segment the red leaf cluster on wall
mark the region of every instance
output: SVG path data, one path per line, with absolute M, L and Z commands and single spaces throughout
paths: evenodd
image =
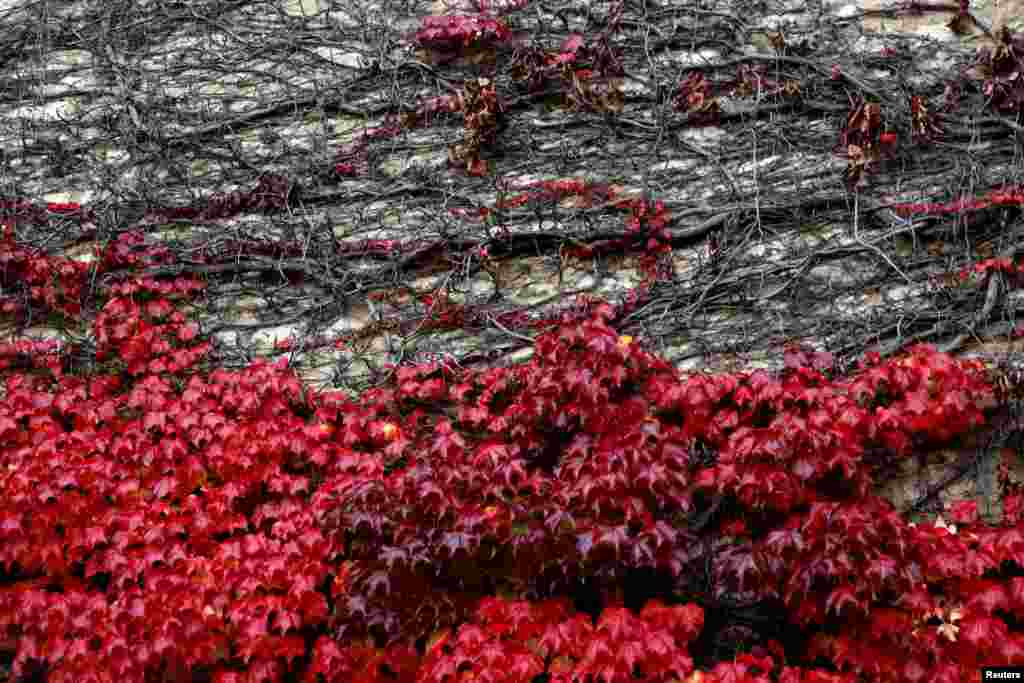
M 551 680 L 855 681 L 956 680 L 984 664 L 1024 663 L 1024 641 L 1017 625 L 1024 612 L 1022 498 L 1001 472 L 1006 522 L 995 529 L 981 523 L 970 501 L 950 509 L 957 526 L 909 524 L 871 490 L 880 466 L 979 428 L 995 398 L 981 367 L 918 346 L 889 361 L 870 355 L 848 377 L 836 377 L 828 354 L 789 349 L 785 371 L 683 376 L 616 326 L 647 294 L 639 287 L 619 306 L 583 299 L 559 314 L 537 320 L 518 310 L 502 315 L 501 324 L 541 330 L 530 363 L 475 372 L 438 363 L 394 368 L 389 383 L 356 399 L 308 390 L 285 363 L 256 362 L 239 371 L 211 367 L 211 342 L 189 316 L 187 303 L 206 288 L 196 277 L 139 276 L 136 271 L 174 264 L 171 251 L 130 230 L 100 250 L 91 265 L 19 246 L 12 220 L 0 241 L 2 314 L 24 323 L 30 310 L 91 324 L 96 346 L 89 372 L 74 368 L 75 350 L 46 342 L 18 341 L 0 345 L 4 400 L 0 407 L 0 654 L 10 654 L 15 677 L 43 670 L 51 680 L 187 680 L 203 672 L 218 680 L 388 681 Z M 528 92 L 558 82 L 567 105 L 579 111 L 616 112 L 621 61 L 611 39 L 621 6 L 592 40 L 575 34 L 554 51 L 516 46 L 512 73 Z M 564 199 L 583 209 L 602 202 L 627 213 L 627 237 L 578 248 L 577 257 L 642 243 L 650 280 L 666 275 L 658 258 L 671 251 L 670 212 L 664 203 L 573 178 L 535 183 L 489 207 L 461 210 L 465 219 L 485 222 L 502 211 Z M 391 119 L 341 149 L 333 170 L 340 177 L 369 173 L 368 145 L 442 114 L 462 113 L 466 136 L 451 158 L 473 176 L 489 170 L 480 153 L 496 142 L 505 104 L 493 80 L 475 77 L 453 94 L 425 100 L 413 115 Z M 694 677 L 696 649 L 728 602 L 777 605 L 787 629 L 806 635 L 806 651 L 772 640 Z M 488 15 L 425 18 L 415 38 L 421 48 L 456 52 L 495 48 L 512 41 L 506 22 Z M 149 210 L 148 220 L 226 218 L 243 211 L 285 209 L 295 188 L 289 179 L 268 174 L 252 190 L 216 195 L 202 205 Z M 841 134 L 853 181 L 896 145 L 878 104 L 856 101 Z M 701 606 L 674 590 L 629 609 L 609 586 L 635 583 L 645 569 L 678 584 L 699 573 L 709 584 Z M 985 87 L 995 107 L 1014 108 L 1020 86 L 1018 44 L 1008 41 L 990 59 Z M 485 318 L 437 292 L 421 296 L 429 326 L 448 328 L 484 323 Z M 674 102 L 695 121 L 720 113 L 710 84 L 700 72 L 689 73 Z M 957 213 L 1022 203 L 1013 189 L 947 204 L 898 206 L 907 213 Z M 82 206 L 0 201 L 21 220 L 93 219 Z M 799 94 L 799 84 L 768 82 L 763 68 L 741 70 L 735 94 Z M 942 133 L 921 98 L 911 103 L 913 136 L 927 141 Z M 96 319 L 80 321 L 87 281 L 105 275 Z M 603 601 L 594 616 L 571 603 L 595 582 Z M 974 265 L 976 274 L 1021 272 L 1009 259 L 990 259 Z M 284 256 L 296 247 L 238 242 L 239 251 Z M 364 253 L 410 250 L 410 244 L 376 240 L 356 247 Z

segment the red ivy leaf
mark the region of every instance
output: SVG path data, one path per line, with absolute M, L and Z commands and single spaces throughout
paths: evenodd
M 614 549 L 616 557 L 622 557 L 622 545 L 628 545 L 630 541 L 626 525 L 621 525 L 606 529 L 601 535 L 598 545 L 604 545 L 612 547 Z
M 960 628 L 959 635 L 962 640 L 981 651 L 986 651 L 995 644 L 1004 640 L 1008 635 L 1007 625 L 1002 619 L 977 615 L 968 617 L 959 623 Z
M 849 584 L 844 584 L 831 591 L 826 602 L 826 606 L 827 610 L 835 612 L 837 616 L 850 616 L 850 609 L 856 609 L 868 614 L 867 602 L 859 598 L 855 587 Z M 845 607 L 846 613 L 842 614 Z
M 959 525 L 973 525 L 978 519 L 977 500 L 961 500 L 953 504 L 950 509 L 950 514 L 954 522 Z

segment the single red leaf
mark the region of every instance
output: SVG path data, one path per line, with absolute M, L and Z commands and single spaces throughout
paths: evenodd
M 961 591 L 964 595 L 970 596 L 965 603 L 968 608 L 979 613 L 990 614 L 997 610 L 1009 611 L 1011 604 L 1010 594 L 1005 585 L 994 580 L 988 579 L 974 579 L 962 582 Z
M 980 615 L 969 615 L 959 622 L 960 629 L 958 634 L 960 639 L 981 651 L 985 651 L 1007 638 L 1008 630 L 1006 623 L 1002 619 Z

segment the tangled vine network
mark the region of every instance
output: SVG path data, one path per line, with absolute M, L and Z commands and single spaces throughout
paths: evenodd
M 128 231 L 154 236 L 170 226 L 190 230 L 165 244 L 178 258 L 150 274 L 198 274 L 211 283 L 206 333 L 228 333 L 254 326 L 216 316 L 242 293 L 258 293 L 265 305 L 259 325 L 301 324 L 303 333 L 277 350 L 346 348 L 350 366 L 370 336 L 386 332 L 421 343 L 390 348 L 398 362 L 444 354 L 431 333 L 464 329 L 479 343 L 446 355 L 460 364 L 490 363 L 525 346 L 586 288 L 559 288 L 552 297 L 525 305 L 507 294 L 517 260 L 540 257 L 550 273 L 572 267 L 606 276 L 627 265 L 639 274 L 604 296 L 621 302 L 619 326 L 648 338 L 672 361 L 762 351 L 800 340 L 848 359 L 868 348 L 887 354 L 919 341 L 956 351 L 995 334 L 1014 335 L 1021 192 L 1019 181 L 1024 39 L 1002 28 L 985 51 L 954 50 L 938 66 L 920 57 L 933 48 L 923 37 L 891 35 L 870 51 L 855 51 L 861 16 L 840 19 L 823 12 L 782 26 L 759 48 L 749 3 L 477 3 L 469 1 L 412 8 L 394 3 L 321 7 L 310 15 L 243 3 L 110 3 L 96 9 L 29 3 L 5 17 L 3 213 L 24 225 L 17 238 L 54 256 L 81 245 L 107 244 Z M 42 322 L 29 287 L 5 286 L 4 308 L 23 328 Z M 363 301 L 394 304 L 358 333 L 337 333 L 330 325 Z M 43 204 L 39 196 L 72 190 L 89 201 Z M 959 4 L 950 32 L 974 25 L 968 2 Z M 245 363 L 252 349 L 218 346 L 225 362 Z M 73 298 L 89 314 L 96 277 Z M 464 294 L 474 277 L 490 278 L 485 297 Z M 892 14 L 938 10 L 919 3 L 876 12 Z M 48 118 L 28 115 L 68 101 Z M 418 275 L 446 273 L 422 287 Z M 765 17 L 782 10 L 764 1 Z

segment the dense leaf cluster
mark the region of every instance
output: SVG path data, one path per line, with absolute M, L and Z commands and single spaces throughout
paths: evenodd
M 256 362 L 239 371 L 214 367 L 211 342 L 189 316 L 189 302 L 206 290 L 201 278 L 152 273 L 175 266 L 171 252 L 130 231 L 98 250 L 95 265 L 54 257 L 18 245 L 13 225 L 5 225 L 0 249 L 2 314 L 24 324 L 38 312 L 90 325 L 95 349 L 22 341 L 0 345 L 4 400 L 0 408 L 0 647 L 16 677 L 55 680 L 382 681 L 845 681 L 963 680 L 982 664 L 1024 664 L 1024 533 L 1020 491 L 1007 490 L 1005 523 L 996 529 L 979 523 L 974 505 L 963 501 L 950 510 L 959 527 L 909 524 L 871 489 L 886 465 L 979 428 L 996 398 L 982 367 L 918 346 L 891 360 L 869 355 L 850 376 L 838 375 L 828 354 L 790 349 L 785 371 L 683 376 L 615 325 L 648 291 L 636 289 L 622 306 L 586 300 L 552 321 L 510 312 L 496 322 L 541 330 L 528 364 L 475 372 L 438 364 L 395 367 L 387 383 L 354 400 L 335 392 L 314 393 L 283 363 Z M 621 109 L 621 58 L 609 39 L 620 18 L 613 12 L 604 31 L 590 40 L 574 34 L 555 51 L 515 44 L 513 80 L 528 94 L 556 87 L 568 108 L 608 113 Z M 642 244 L 649 282 L 659 279 L 671 237 L 665 204 L 572 178 L 535 183 L 489 207 L 452 210 L 467 221 L 497 221 L 502 213 L 550 200 L 585 209 L 604 202 L 627 213 L 627 235 L 571 250 L 577 258 Z M 339 149 L 333 172 L 342 178 L 368 173 L 370 144 L 441 115 L 462 114 L 466 134 L 449 159 L 469 174 L 486 174 L 486 149 L 497 144 L 505 106 L 495 81 L 477 77 Z M 459 14 L 425 19 L 412 41 L 438 61 L 513 43 L 508 22 L 489 15 Z M 840 136 L 853 184 L 896 143 L 878 103 L 857 101 Z M 203 206 L 152 210 L 152 217 L 213 220 L 248 210 L 280 210 L 295 189 L 284 176 L 263 176 L 254 190 L 215 196 Z M 674 102 L 694 123 L 720 115 L 712 84 L 696 70 L 684 77 Z M 1012 107 L 1019 84 L 1016 45 L 1006 39 L 986 86 L 997 106 Z M 438 294 L 422 295 L 429 325 L 445 328 L 481 324 L 485 317 Z M 771 82 L 762 68 L 742 67 L 733 93 L 797 97 L 800 84 Z M 1021 202 L 1020 192 L 1008 191 L 947 206 L 902 206 L 902 212 L 956 213 Z M 942 133 L 921 98 L 912 101 L 913 134 L 927 140 Z M 87 279 L 105 281 L 98 316 L 81 320 Z M 76 212 L 76 206 L 2 203 L 29 218 Z M 1011 259 L 977 263 L 976 274 L 1021 272 Z M 379 240 L 361 245 L 363 252 L 399 251 L 412 245 Z M 464 10 L 508 11 L 523 6 L 517 0 Z M 723 639 L 742 652 L 708 656 Z M 262 254 L 268 245 L 238 244 L 239 251 Z M 72 361 L 83 354 L 92 362 L 84 372 Z
M 895 459 L 977 428 L 994 399 L 981 367 L 918 347 L 894 361 L 868 356 L 851 377 L 833 377 L 829 355 L 793 349 L 781 377 L 764 372 L 685 376 L 614 329 L 615 307 L 587 302 L 537 339 L 533 359 L 524 365 L 476 372 L 435 365 L 396 368 L 391 382 L 354 401 L 332 392 L 314 394 L 282 363 L 259 362 L 239 372 L 208 368 L 210 346 L 184 312 L 188 300 L 204 290 L 198 279 L 120 278 L 93 323 L 97 366 L 92 373 L 70 373 L 66 350 L 53 344 L 20 342 L 3 347 L 6 393 L 0 416 L 0 571 L 0 628 L 17 677 L 40 669 L 55 681 L 211 677 L 221 681 L 283 679 L 450 681 L 470 675 L 491 680 L 676 680 L 695 672 L 691 646 L 725 624 L 705 617 L 731 603 L 776 605 L 776 618 L 805 634 L 808 653 L 778 642 L 707 672 L 707 680 L 759 680 L 778 668 L 779 680 L 849 680 L 857 672 L 882 680 L 950 676 L 986 661 L 1021 662 L 1024 642 L 1012 629 L 1024 593 L 1007 567 L 1023 564 L 1021 528 L 985 529 L 960 505 L 961 533 L 909 524 L 870 491 L 879 453 Z M 166 251 L 128 233 L 102 250 L 99 268 L 124 274 L 165 262 Z M 61 260 L 17 247 L 9 230 L 3 256 L 12 272 L 58 271 Z M 620 590 L 635 595 L 644 571 L 666 578 L 668 587 L 629 609 Z M 66 279 L 39 284 L 38 301 L 74 315 L 49 289 L 73 287 L 79 272 L 68 270 Z M 681 599 L 683 589 L 705 567 L 708 584 L 698 603 Z M 812 665 L 815 652 L 839 672 L 800 673 L 786 663 Z M 599 597 L 597 609 L 580 611 L 589 584 Z M 638 203 L 633 220 L 648 219 Z

